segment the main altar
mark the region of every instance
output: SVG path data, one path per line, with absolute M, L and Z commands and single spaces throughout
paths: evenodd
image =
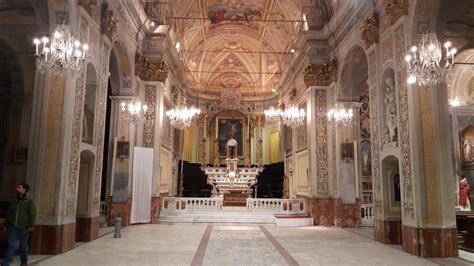
M 257 183 L 257 175 L 264 169 L 261 167 L 249 167 L 239 166 L 238 149 L 238 143 L 234 138 L 234 132 L 230 131 L 230 138 L 226 144 L 226 150 L 225 167 L 219 166 L 205 166 L 202 169 L 207 176 L 207 183 L 212 186 L 211 197 L 218 197 L 223 198 L 223 202 L 224 206 L 245 206 L 247 198 L 253 197 L 254 193 L 254 188 Z

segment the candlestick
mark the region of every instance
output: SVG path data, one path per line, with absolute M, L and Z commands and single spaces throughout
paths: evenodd
M 218 118 L 216 115 L 216 119 L 215 117 L 216 120 L 215 127 L 215 138 L 218 139 Z
M 250 117 L 248 117 L 248 122 L 247 120 L 248 124 L 247 122 L 248 134 L 248 138 L 250 138 Z

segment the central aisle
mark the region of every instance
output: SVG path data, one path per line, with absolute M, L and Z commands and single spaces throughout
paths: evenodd
M 42 260 L 36 265 L 437 265 L 438 263 L 452 265 L 470 265 L 456 258 L 448 259 L 428 260 L 410 255 L 396 248 L 378 243 L 366 237 L 343 229 L 317 226 L 300 228 L 295 228 L 268 226 L 171 225 L 149 224 L 131 226 L 123 229 L 121 239 L 114 239 L 113 234 L 109 234 L 95 241 L 84 244 L 66 253 Z

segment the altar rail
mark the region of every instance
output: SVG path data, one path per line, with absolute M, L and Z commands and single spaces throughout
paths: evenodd
M 246 207 L 248 211 L 255 212 L 276 212 L 284 214 L 302 214 L 307 212 L 307 205 L 305 199 L 270 199 L 252 198 L 248 198 Z
M 303 214 L 307 214 L 307 204 L 305 199 L 272 199 L 248 198 L 247 197 L 245 211 L 250 212 L 268 212 L 278 214 L 289 214 L 294 215 Z M 177 197 L 164 197 L 163 199 L 162 210 L 167 211 L 222 211 L 223 207 L 223 198 L 199 198 Z
M 373 226 L 374 224 L 374 208 L 373 204 L 362 204 L 361 207 L 361 225 L 364 226 Z
M 178 211 L 191 211 L 195 210 L 202 211 L 217 211 L 222 210 L 223 202 L 223 198 L 201 198 L 179 197 L 164 197 L 162 205 L 163 210 Z

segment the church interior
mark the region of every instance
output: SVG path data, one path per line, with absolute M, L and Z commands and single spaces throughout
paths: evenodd
M 328 265 L 400 265 L 471 265 L 474 261 L 474 212 L 470 184 L 474 184 L 474 0 L 0 0 L 0 203 L 0 262 L 8 241 L 4 226 L 7 209 L 19 182 L 27 182 L 38 214 L 29 238 L 30 262 L 40 265 L 112 265 L 117 263 L 151 265 Z

